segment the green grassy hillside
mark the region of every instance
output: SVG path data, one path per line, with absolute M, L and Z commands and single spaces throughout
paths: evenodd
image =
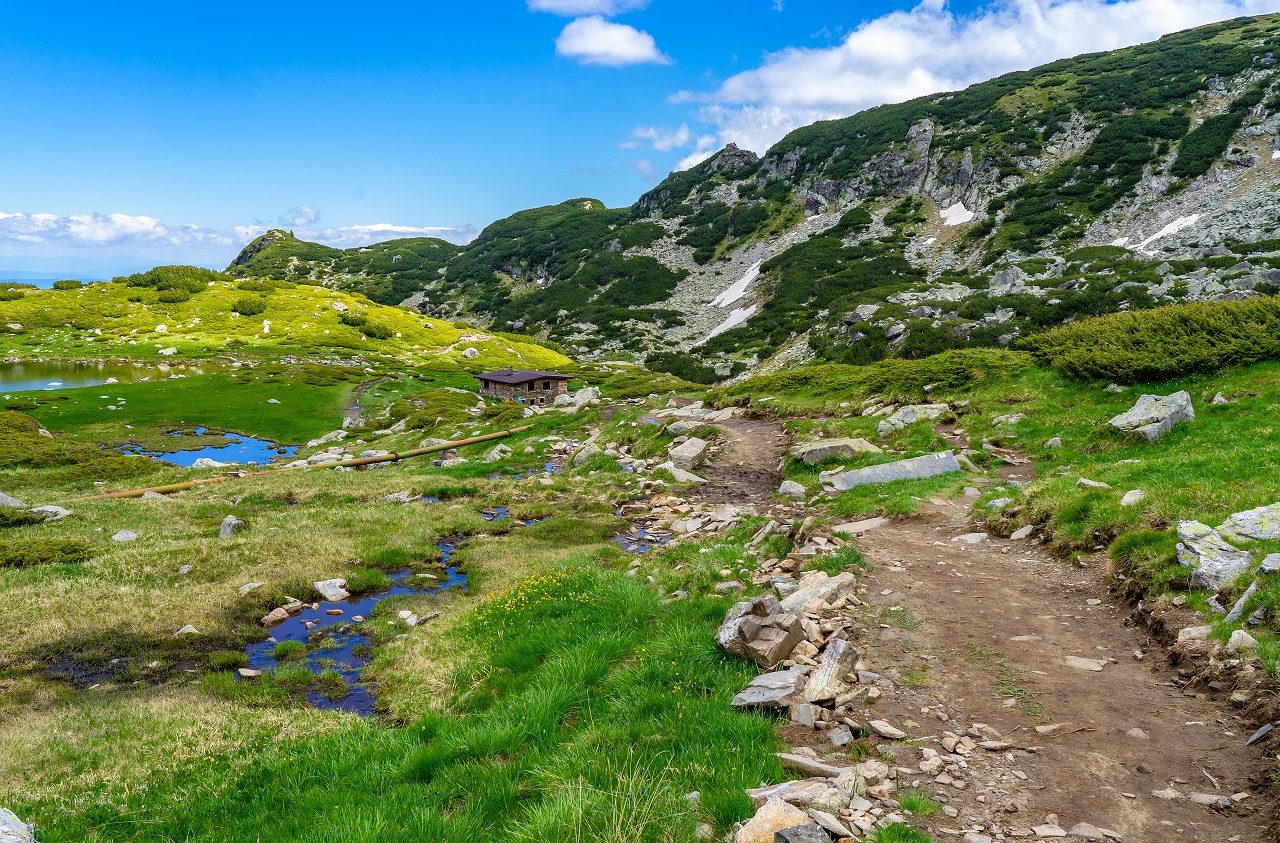
M 0 296 L 0 355 L 122 357 L 151 360 L 213 357 L 224 354 L 270 357 L 301 353 L 392 358 L 435 368 L 562 368 L 569 362 L 561 353 L 511 336 L 502 337 L 372 302 L 361 296 L 305 284 L 239 280 L 223 274 L 187 267 L 161 267 L 144 274 L 68 289 L 6 288 L 22 295 Z M 479 356 L 463 355 L 473 347 Z

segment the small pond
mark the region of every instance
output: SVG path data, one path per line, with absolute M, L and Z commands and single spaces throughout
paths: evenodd
M 113 383 L 133 383 L 145 380 L 163 380 L 174 374 L 197 375 L 216 370 L 217 366 L 198 366 L 172 365 L 160 363 L 150 365 L 108 362 L 46 361 L 0 362 L 0 395 L 19 392 L 76 388 Z
M 407 595 L 430 594 L 466 586 L 466 576 L 448 563 L 460 542 L 442 540 L 438 545 L 442 553 L 443 579 L 420 576 L 407 568 L 392 574 L 393 583 L 389 588 L 371 594 L 357 595 L 342 601 L 319 603 L 317 609 L 307 608 L 285 621 L 270 628 L 271 638 L 246 646 L 249 668 L 269 672 L 282 667 L 304 667 L 318 675 L 326 670 L 334 670 L 343 678 L 343 690 L 332 693 L 313 693 L 308 695 L 309 701 L 318 708 L 341 710 L 365 716 L 373 715 L 375 708 L 374 690 L 363 682 L 363 672 L 373 657 L 370 637 L 363 629 L 380 603 L 390 598 Z M 315 644 L 308 649 L 304 657 L 281 662 L 273 656 L 276 645 L 286 641 Z M 341 610 L 341 615 L 330 615 L 328 610 Z
M 230 432 L 223 434 L 230 444 L 189 450 L 161 451 L 149 451 L 136 444 L 129 444 L 119 447 L 123 453 L 148 457 L 175 465 L 189 467 L 201 459 L 209 459 L 223 463 L 243 465 L 265 465 L 280 457 L 291 457 L 297 452 L 299 446 L 289 446 L 237 433 Z M 206 427 L 196 427 L 193 435 L 202 436 L 209 434 Z M 179 431 L 170 434 L 175 436 L 188 435 Z

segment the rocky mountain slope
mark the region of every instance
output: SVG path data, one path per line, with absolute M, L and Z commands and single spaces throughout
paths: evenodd
M 625 210 L 584 198 L 519 213 L 488 226 L 471 245 L 414 278 L 422 286 L 406 303 L 432 315 L 473 317 L 497 328 L 543 334 L 589 356 L 641 355 L 652 367 L 707 381 L 753 367 L 771 368 L 811 359 L 860 363 L 890 356 L 917 357 L 954 347 L 1003 345 L 1078 317 L 1178 301 L 1272 294 L 1280 285 L 1280 14 L 1209 25 L 1121 51 L 1083 56 L 1012 74 L 959 91 L 881 107 L 796 130 L 762 156 L 730 146 L 691 170 L 673 174 Z M 278 274 L 279 265 L 241 254 L 231 270 L 246 274 Z M 312 269 L 309 277 L 330 284 L 333 270 Z M 373 247 L 394 254 L 412 240 Z

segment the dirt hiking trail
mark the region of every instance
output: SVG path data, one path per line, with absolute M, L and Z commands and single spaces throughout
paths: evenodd
M 867 638 L 860 643 L 866 668 L 890 679 L 894 689 L 876 702 L 866 716 L 904 724 L 917 746 L 936 746 L 944 730 L 962 734 L 974 724 L 989 724 L 998 734 L 991 750 L 975 750 L 966 779 L 953 787 L 945 776 L 899 773 L 899 788 L 945 795 L 944 809 L 923 822 L 939 841 L 958 840 L 964 828 L 1008 826 L 1035 828 L 1053 814 L 1063 830 L 1081 822 L 1116 832 L 1128 843 L 1187 841 L 1273 843 L 1262 779 L 1268 763 L 1261 749 L 1244 747 L 1253 728 L 1224 703 L 1179 687 L 1163 650 L 1130 620 L 1131 608 L 1107 592 L 1105 568 L 1055 558 L 1033 538 L 1015 541 L 978 533 L 968 520 L 970 501 L 930 498 L 913 517 L 889 521 L 862 534 L 857 544 L 872 570 L 864 577 Z M 702 501 L 752 505 L 763 514 L 804 512 L 801 506 L 780 506 L 772 497 L 781 479 L 778 466 L 790 440 L 780 423 L 739 419 L 717 425 L 723 433 L 715 463 L 702 470 L 707 482 L 694 495 Z M 901 763 L 914 767 L 920 749 L 911 748 Z

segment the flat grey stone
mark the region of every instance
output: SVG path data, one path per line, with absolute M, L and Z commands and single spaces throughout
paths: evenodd
M 832 491 L 845 491 L 863 485 L 909 479 L 923 479 L 944 474 L 963 471 L 953 452 L 947 451 L 884 464 L 860 468 L 823 478 L 824 486 Z
M 246 526 L 246 522 L 232 515 L 228 515 L 223 520 L 220 527 L 220 538 L 227 538 L 242 530 Z
M 335 578 L 327 580 L 314 582 L 313 584 L 317 592 L 321 594 L 324 600 L 332 602 L 340 601 L 350 597 L 350 593 L 345 589 L 346 580 L 342 578 Z
M 1236 513 L 1227 518 L 1217 529 L 1225 535 L 1240 539 L 1269 540 L 1280 538 L 1280 502 Z
M 789 452 L 792 457 L 810 465 L 830 459 L 851 459 L 863 454 L 874 453 L 882 453 L 881 448 L 863 438 L 840 438 L 827 440 L 817 440 L 794 445 Z
M 26 504 L 20 500 L 4 493 L 0 491 L 0 506 L 15 508 L 27 508 Z
M 760 675 L 754 679 L 732 699 L 731 705 L 741 708 L 786 708 L 796 699 L 806 680 L 807 671 L 801 668 L 793 668 L 783 671 L 777 671 Z

